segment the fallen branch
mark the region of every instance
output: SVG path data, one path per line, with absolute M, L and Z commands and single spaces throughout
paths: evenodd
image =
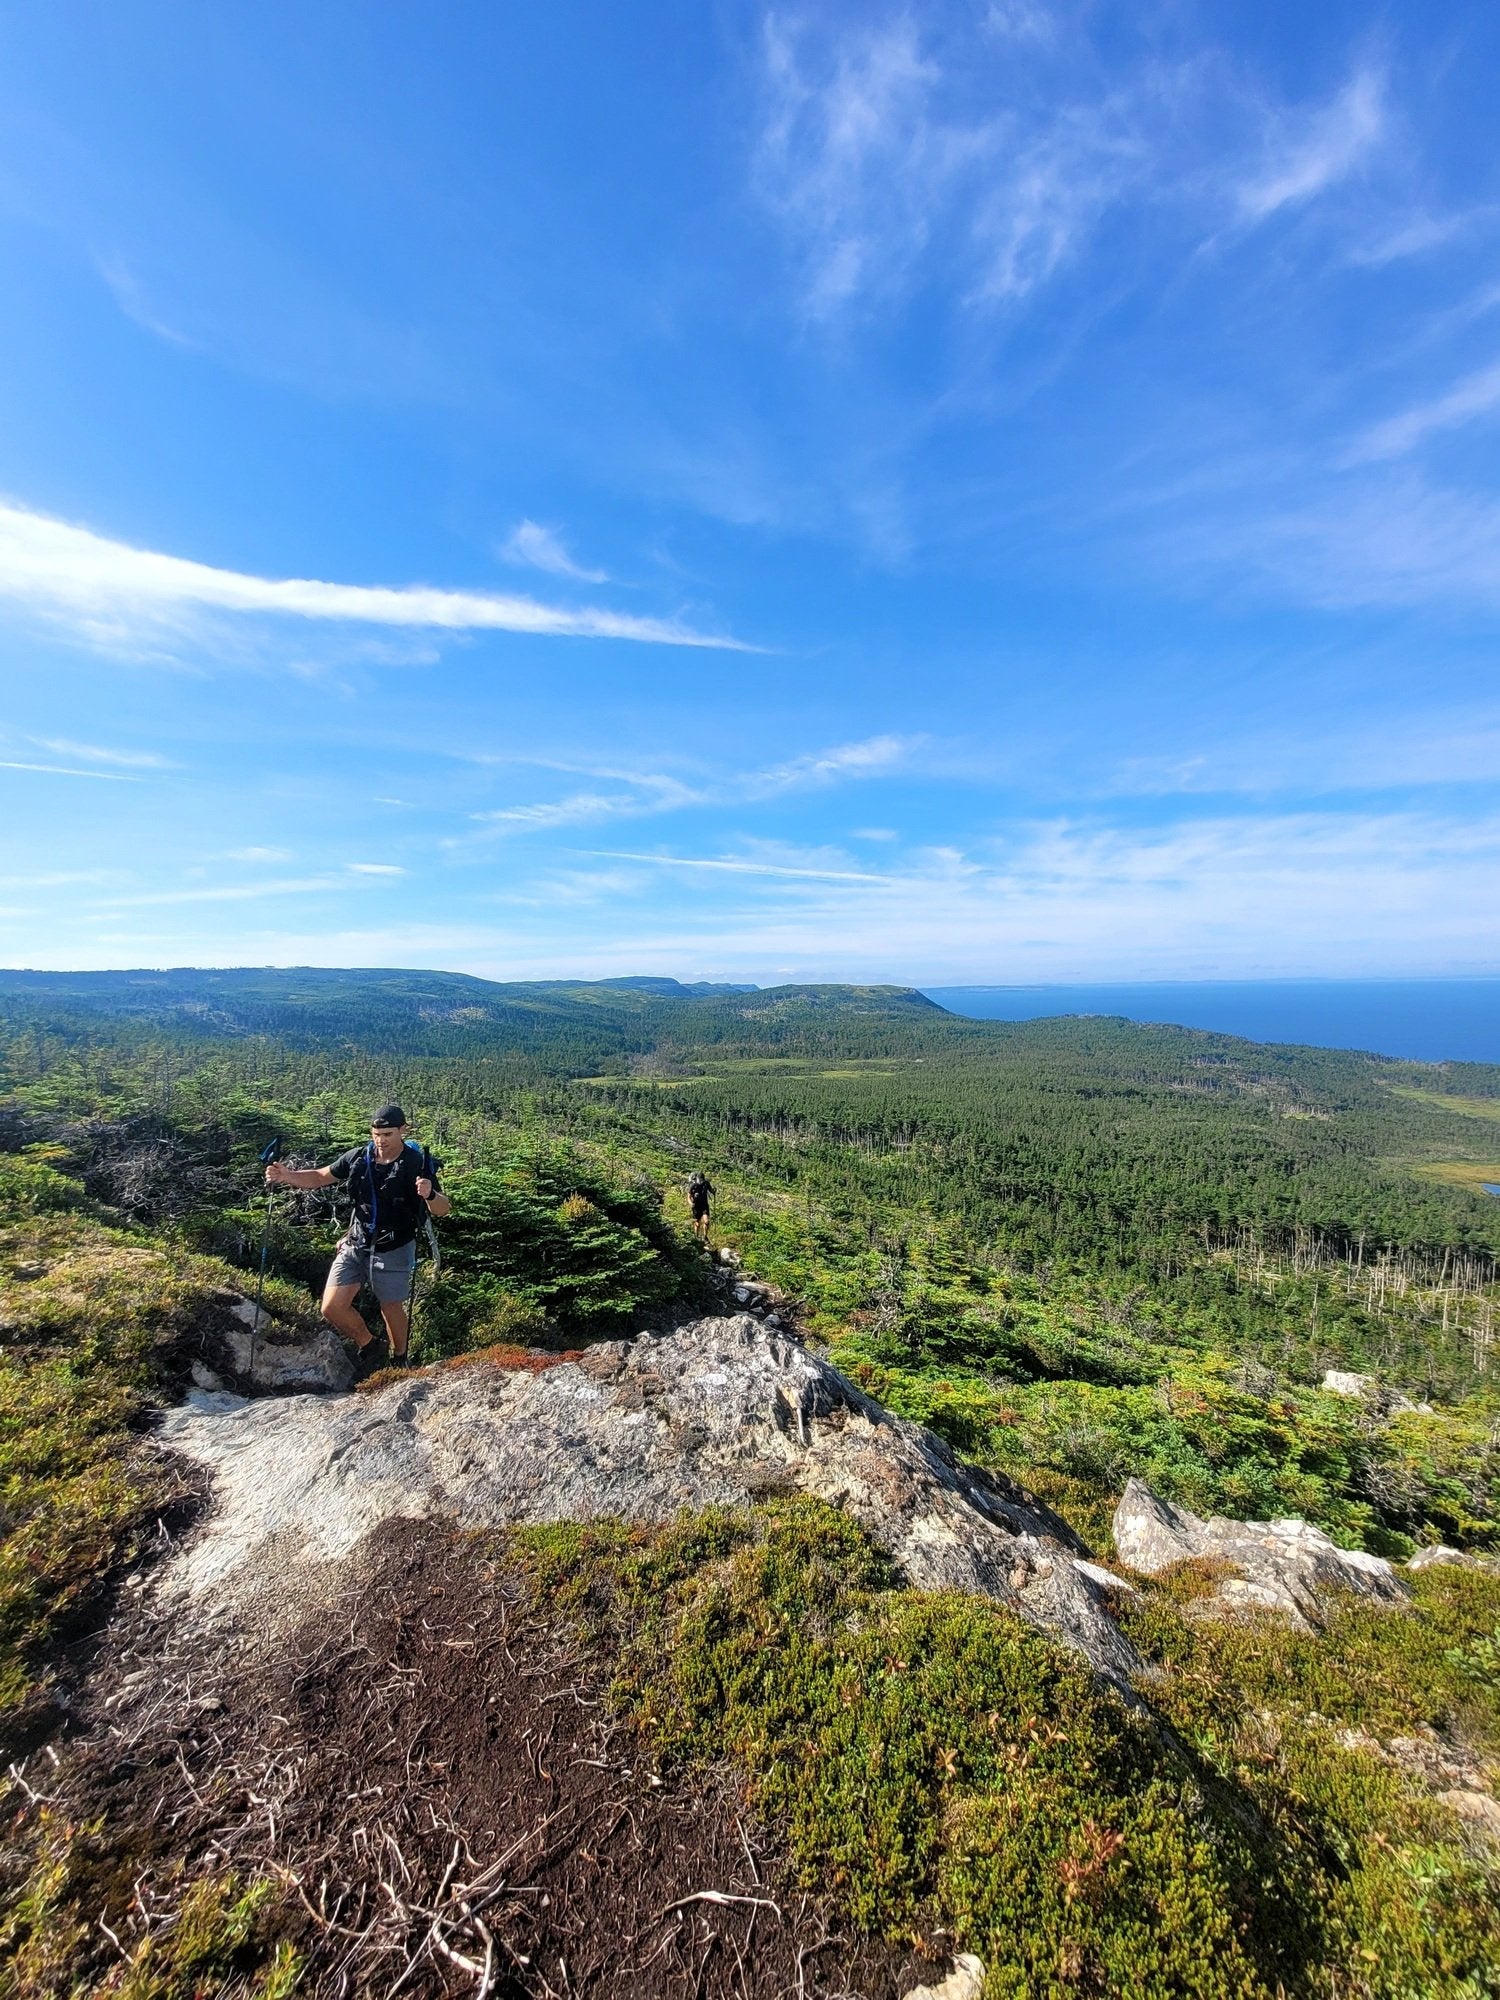
M 667 1906 L 661 1913 L 662 1918 L 695 1903 L 703 1902 L 718 1905 L 740 1904 L 771 1908 L 779 1918 L 782 1914 L 778 1905 L 769 1899 L 758 1897 L 737 1895 L 716 1890 L 702 1890 L 688 1895 Z

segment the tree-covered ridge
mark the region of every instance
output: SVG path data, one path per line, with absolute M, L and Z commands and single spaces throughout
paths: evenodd
M 662 1046 L 792 1046 L 859 1054 L 908 1043 L 914 1027 L 944 1024 L 961 1035 L 968 1026 L 909 988 L 806 985 L 763 989 L 643 979 L 498 983 L 460 974 L 394 970 L 236 969 L 79 973 L 0 971 L 0 1009 L 12 1023 L 76 1038 L 165 1029 L 182 1038 L 210 1042 L 265 1036 L 298 1048 L 345 1046 L 408 1056 L 482 1057 L 533 1066 L 550 1075 L 606 1067 Z

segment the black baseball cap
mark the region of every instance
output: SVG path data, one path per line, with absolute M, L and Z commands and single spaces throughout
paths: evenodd
M 398 1104 L 391 1103 L 384 1106 L 374 1114 L 370 1121 L 371 1129 L 387 1129 L 404 1127 L 407 1122 L 404 1112 Z

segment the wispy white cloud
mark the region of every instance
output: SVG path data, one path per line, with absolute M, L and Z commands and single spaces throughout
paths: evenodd
M 348 872 L 368 877 L 402 877 L 409 871 L 400 865 L 363 862 L 351 862 L 346 865 Z
M 341 584 L 307 579 L 269 579 L 129 546 L 16 505 L 0 505 L 0 595 L 95 636 L 141 620 L 170 622 L 192 613 L 221 612 L 453 631 L 495 630 L 538 636 L 605 638 L 675 646 L 749 649 L 734 639 L 707 634 L 675 621 L 638 617 L 595 608 L 564 609 L 521 597 L 418 586 L 391 587 Z
M 908 19 L 869 28 L 837 49 L 824 76 L 809 74 L 801 24 L 773 15 L 764 27 L 768 115 L 760 146 L 760 179 L 765 192 L 808 243 L 808 306 L 815 315 L 826 316 L 921 250 L 930 226 L 928 210 L 945 173 L 929 156 L 931 98 L 941 71 L 921 53 L 916 29 Z M 891 203 L 878 213 L 874 198 L 883 192 Z
M 1242 725 L 1227 736 L 1220 734 L 1197 750 L 1127 757 L 1103 774 L 1095 790 L 1098 797 L 1182 798 L 1215 794 L 1322 798 L 1354 792 L 1369 793 L 1500 783 L 1500 705 L 1443 708 L 1434 697 L 1425 704 L 1422 718 L 1395 730 L 1377 708 L 1330 729 L 1326 724 L 1289 732 L 1283 727 L 1258 728 Z
M 1489 416 L 1500 408 L 1500 361 L 1471 373 L 1440 396 L 1421 403 L 1371 426 L 1350 446 L 1345 462 L 1354 465 L 1404 456 L 1433 434 L 1460 427 L 1478 418 Z
M 103 911 L 162 906 L 246 902 L 292 895 L 303 895 L 344 889 L 349 886 L 344 878 L 336 875 L 322 875 L 313 877 L 255 881 L 248 883 L 204 885 L 112 896 L 91 906 Z
M 1145 828 L 1069 818 L 1018 826 L 1002 839 L 967 852 L 933 850 L 877 877 L 837 870 L 785 870 L 751 900 L 682 905 L 653 937 L 579 940 L 614 967 L 714 969 L 765 979 L 769 967 L 790 968 L 793 976 L 900 978 L 935 984 L 944 977 L 1021 979 L 1317 972 L 1327 968 L 1331 954 L 1350 971 L 1500 970 L 1500 819 L 1404 813 L 1312 813 L 1205 817 Z M 734 867 L 709 863 L 719 875 L 758 870 L 754 859 Z M 685 874 L 701 867 L 702 857 L 674 857 Z
M 834 882 L 879 886 L 891 879 L 866 871 L 788 865 L 751 857 L 693 857 L 654 853 L 614 850 L 589 850 L 596 858 L 622 860 L 664 869 L 713 872 L 796 880 Z
M 695 808 L 732 807 L 774 796 L 891 774 L 908 762 L 920 739 L 887 734 L 804 754 L 771 767 L 719 774 L 693 783 L 659 772 L 532 757 L 483 760 L 524 763 L 607 779 L 630 787 L 622 791 L 582 790 L 554 800 L 477 811 L 470 816 L 482 834 L 449 840 L 448 846 L 461 846 L 492 835 L 547 831 L 620 819 L 635 819 Z
M 1120 88 L 1080 95 L 1062 87 L 1035 94 L 1023 69 L 1003 68 L 992 74 L 984 113 L 964 107 L 958 77 L 927 43 L 910 14 L 870 20 L 830 39 L 806 19 L 773 14 L 766 23 L 764 46 L 765 114 L 756 161 L 759 189 L 799 242 L 804 262 L 805 306 L 813 318 L 828 319 L 855 301 L 905 288 L 933 253 L 956 262 L 969 301 L 1022 298 L 1045 282 L 1074 251 L 1106 209 L 1136 183 L 1149 151 L 1141 115 L 1151 100 L 1160 121 L 1163 74 L 1154 68 Z M 1038 10 L 1010 8 L 991 16 L 990 37 L 1048 42 Z
M 885 734 L 802 755 L 745 778 L 753 794 L 814 788 L 852 778 L 872 777 L 887 774 L 909 760 L 917 739 L 893 734 Z
M 848 17 L 780 11 L 767 17 L 762 52 L 763 113 L 754 165 L 756 186 L 797 247 L 804 309 L 814 320 L 832 320 L 857 306 L 911 292 L 930 280 L 963 306 L 1017 303 L 1037 293 L 1079 256 L 1111 212 L 1177 213 L 1198 240 L 1231 218 L 1255 224 L 1344 183 L 1374 159 L 1393 127 L 1385 73 L 1365 61 L 1330 100 L 1308 106 L 1280 103 L 1218 48 L 1170 58 L 1151 49 L 1130 58 L 1094 44 L 1076 14 L 1019 2 L 971 16 L 967 29 L 948 11 L 865 10 Z M 1388 229 L 1382 239 L 1390 255 L 1406 254 Z
M 145 769 L 170 769 L 175 767 L 169 759 L 155 752 L 129 751 L 75 742 L 69 739 L 32 738 L 42 748 L 59 755 L 98 764 Z
M 990 0 L 984 12 L 983 27 L 987 33 L 1000 38 L 1024 42 L 1051 42 L 1059 32 L 1056 14 L 1040 0 Z
M 1276 492 L 1262 497 L 1259 505 L 1232 509 L 1203 503 L 1195 518 L 1182 517 L 1175 523 L 1170 554 L 1174 563 L 1232 577 L 1240 590 L 1248 582 L 1302 602 L 1335 609 L 1371 606 L 1416 605 L 1500 607 L 1500 497 L 1432 484 L 1405 467 L 1373 467 L 1335 480 L 1308 482 L 1306 492 L 1290 499 Z
M 1375 269 L 1440 248 L 1471 231 L 1484 211 L 1470 211 L 1442 215 L 1418 214 L 1371 237 L 1349 253 L 1349 262 L 1358 266 Z
M 293 859 L 292 851 L 282 847 L 268 845 L 251 845 L 227 851 L 223 858 L 229 860 L 250 864 L 269 864 L 282 863 Z
M 43 871 L 23 874 L 0 875 L 0 888 L 28 890 L 86 884 L 98 884 L 107 880 L 110 871 L 100 869 Z
M 546 831 L 569 826 L 590 824 L 618 817 L 635 817 L 663 809 L 649 793 L 623 793 L 611 794 L 579 792 L 560 799 L 488 810 L 470 816 L 492 832 Z
M 24 760 L 0 760 L 0 768 L 24 772 L 127 783 L 138 783 L 142 780 L 136 775 L 85 767 L 76 767 Z
M 1386 83 L 1382 72 L 1368 66 L 1357 71 L 1332 101 L 1309 112 L 1272 116 L 1267 129 L 1265 157 L 1257 171 L 1240 184 L 1237 199 L 1242 217 L 1253 222 L 1261 221 L 1287 206 L 1303 203 L 1348 178 L 1369 159 L 1386 135 L 1388 124 Z
M 174 346 L 186 349 L 197 349 L 200 343 L 170 323 L 155 309 L 141 280 L 126 260 L 118 254 L 96 260 L 96 269 L 124 315 L 139 327 Z
M 83 934 L 53 961 L 110 965 L 128 945 L 136 963 L 240 963 L 445 965 L 501 978 L 663 971 L 685 977 L 901 979 L 919 983 L 1317 974 L 1336 964 L 1346 973 L 1500 972 L 1500 817 L 1399 812 L 1307 812 L 1294 814 L 1214 814 L 1150 827 L 1075 817 L 1033 822 L 970 850 L 916 852 L 876 876 L 815 856 L 630 854 L 602 873 L 594 860 L 575 877 L 548 878 L 545 895 L 508 898 L 503 924 L 458 911 L 441 920 L 331 929 L 249 929 L 238 912 L 219 937 L 134 923 L 114 941 Z M 654 901 L 621 897 L 642 873 L 663 884 Z
M 502 559 L 515 564 L 535 568 L 548 573 L 594 584 L 610 581 L 606 572 L 584 566 L 573 557 L 556 531 L 529 519 L 524 519 L 515 527 L 501 547 Z

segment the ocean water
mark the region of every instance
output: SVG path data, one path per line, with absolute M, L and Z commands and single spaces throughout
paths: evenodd
M 1423 1061 L 1461 1061 L 1500 1064 L 1500 977 L 1420 980 L 1289 980 L 1172 982 L 1121 984 L 933 987 L 924 990 L 930 998 L 951 1011 L 976 1018 L 1020 1020 L 1063 1014 L 1107 1014 L 1144 1022 L 1178 1024 L 1263 1041 L 1346 1048 Z

